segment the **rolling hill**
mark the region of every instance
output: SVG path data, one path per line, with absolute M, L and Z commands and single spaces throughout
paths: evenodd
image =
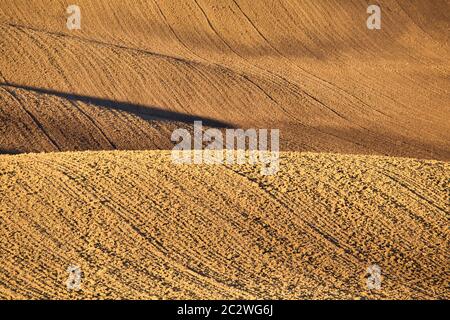
M 81 30 L 67 30 L 66 25 L 66 8 L 71 1 L 45 1 L 1 0 L 0 25 L 2 36 L 0 40 L 0 148 L 5 153 L 118 149 L 171 149 L 170 132 L 176 127 L 192 125 L 192 117 L 209 122 L 213 127 L 280 128 L 283 150 L 391 155 L 446 160 L 450 159 L 449 104 L 449 2 L 444 0 L 382 1 L 382 30 L 368 30 L 366 26 L 368 1 L 363 0 L 341 1 L 250 1 L 236 0 L 214 1 L 199 0 L 181 1 L 78 1 L 82 16 Z
M 448 299 L 449 259 L 450 62 L 450 2 L 446 0 L 381 0 L 382 30 L 369 30 L 366 26 L 368 0 L 174 0 L 76 0 L 81 10 L 81 30 L 66 29 L 67 8 L 73 1 L 0 0 L 0 299 Z M 192 130 L 194 120 L 201 120 L 205 128 L 243 128 L 280 129 L 281 161 L 277 175 L 262 176 L 258 165 L 176 165 L 170 160 L 171 134 L 177 128 Z M 381 289 L 369 289 L 367 283 L 374 265 L 381 269 Z M 81 289 L 68 288 L 72 270 L 81 270 Z
M 168 151 L 112 151 L 36 154 L 0 157 L 0 258 L 0 296 L 4 298 L 59 299 L 63 298 L 232 299 L 306 299 L 311 298 L 448 299 L 448 196 L 449 164 L 443 162 L 384 157 L 282 152 L 280 170 L 276 176 L 260 176 L 259 166 L 241 165 L 174 165 Z M 68 265 L 78 265 L 83 273 L 80 291 L 67 290 Z M 381 290 L 367 290 L 367 267 L 378 264 L 382 272 Z

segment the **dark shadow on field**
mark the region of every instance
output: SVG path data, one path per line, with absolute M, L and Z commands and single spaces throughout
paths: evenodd
M 118 101 L 95 97 L 57 91 L 49 89 L 40 88 L 5 82 L 7 83 L 0 83 L 0 86 L 5 86 L 14 88 L 27 90 L 38 93 L 50 95 L 73 101 L 77 101 L 91 104 L 100 107 L 123 111 L 131 113 L 145 120 L 168 121 L 173 121 L 191 124 L 195 121 L 202 121 L 204 126 L 216 128 L 233 128 L 234 126 L 228 123 L 210 118 L 198 116 L 172 111 L 162 109 L 152 106 L 131 103 L 122 101 Z
M 23 153 L 19 151 L 18 150 L 10 149 L 0 149 L 0 155 L 13 155 Z

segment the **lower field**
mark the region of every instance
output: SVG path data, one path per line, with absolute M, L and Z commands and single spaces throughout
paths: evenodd
M 258 165 L 174 165 L 167 151 L 107 151 L 13 155 L 0 157 L 0 298 L 76 298 L 223 299 L 240 298 L 244 299 L 373 298 L 449 298 L 448 239 L 448 198 L 449 164 L 445 162 L 386 157 L 282 152 L 279 173 L 274 176 L 262 176 Z M 69 265 L 79 266 L 82 272 L 81 289 L 77 292 L 66 287 Z M 378 291 L 367 288 L 367 268 L 374 264 L 381 267 L 381 287 Z

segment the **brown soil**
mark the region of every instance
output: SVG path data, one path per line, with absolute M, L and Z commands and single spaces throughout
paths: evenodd
M 258 165 L 173 165 L 168 151 L 117 151 L 110 152 L 58 153 L 34 155 L 0 156 L 0 258 L 0 297 L 7 298 L 146 298 L 180 299 L 281 298 L 288 299 L 323 298 L 392 298 L 448 299 L 448 195 L 446 186 L 450 177 L 448 163 L 383 157 L 304 153 L 282 153 L 281 169 L 275 177 L 262 176 Z M 79 266 L 83 273 L 81 291 L 67 291 L 67 267 L 72 264 Z M 366 285 L 367 266 L 378 264 L 382 271 L 381 289 L 369 291 Z
M 341 1 L 269 1 L 233 0 L 217 1 L 195 0 L 186 1 L 78 0 L 82 15 L 82 30 L 70 32 L 66 27 L 66 7 L 74 1 L 48 1 L 2 0 L 0 8 L 0 83 L 0 149 L 4 152 L 24 152 L 115 149 L 171 149 L 170 134 L 174 127 L 192 124 L 192 117 L 211 121 L 212 126 L 281 128 L 283 150 L 393 155 L 445 160 L 450 159 L 449 102 L 450 75 L 449 55 L 450 4 L 446 0 L 382 1 L 382 30 L 368 30 L 366 26 L 368 1 L 363 0 Z
M 0 0 L 0 155 L 0 166 L 0 298 L 88 298 L 211 299 L 216 298 L 443 299 L 449 299 L 449 218 L 450 102 L 450 2 L 445 0 L 382 0 L 382 30 L 367 30 L 367 0 L 219 0 L 148 1 L 132 0 L 76 0 L 82 12 L 82 30 L 70 31 L 66 28 L 66 7 L 75 1 Z M 257 165 L 175 165 L 170 160 L 171 134 L 178 127 L 190 129 L 195 118 L 210 127 L 277 128 L 281 130 L 282 161 L 277 176 L 261 176 Z M 367 267 L 377 263 L 382 270 L 382 289 L 367 289 Z M 70 264 L 82 268 L 81 291 L 73 291 L 66 288 Z

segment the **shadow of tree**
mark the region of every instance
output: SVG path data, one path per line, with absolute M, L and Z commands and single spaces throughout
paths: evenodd
M 193 124 L 194 121 L 202 121 L 204 126 L 218 128 L 233 128 L 234 126 L 228 123 L 206 117 L 198 116 L 172 111 L 165 110 L 157 107 L 138 104 L 95 97 L 63 92 L 47 89 L 29 86 L 6 82 L 0 84 L 0 86 L 5 86 L 14 88 L 27 90 L 38 93 L 56 96 L 65 99 L 73 101 L 78 101 L 91 104 L 100 107 L 123 111 L 131 113 L 145 120 L 170 121 L 175 121 L 189 124 Z

